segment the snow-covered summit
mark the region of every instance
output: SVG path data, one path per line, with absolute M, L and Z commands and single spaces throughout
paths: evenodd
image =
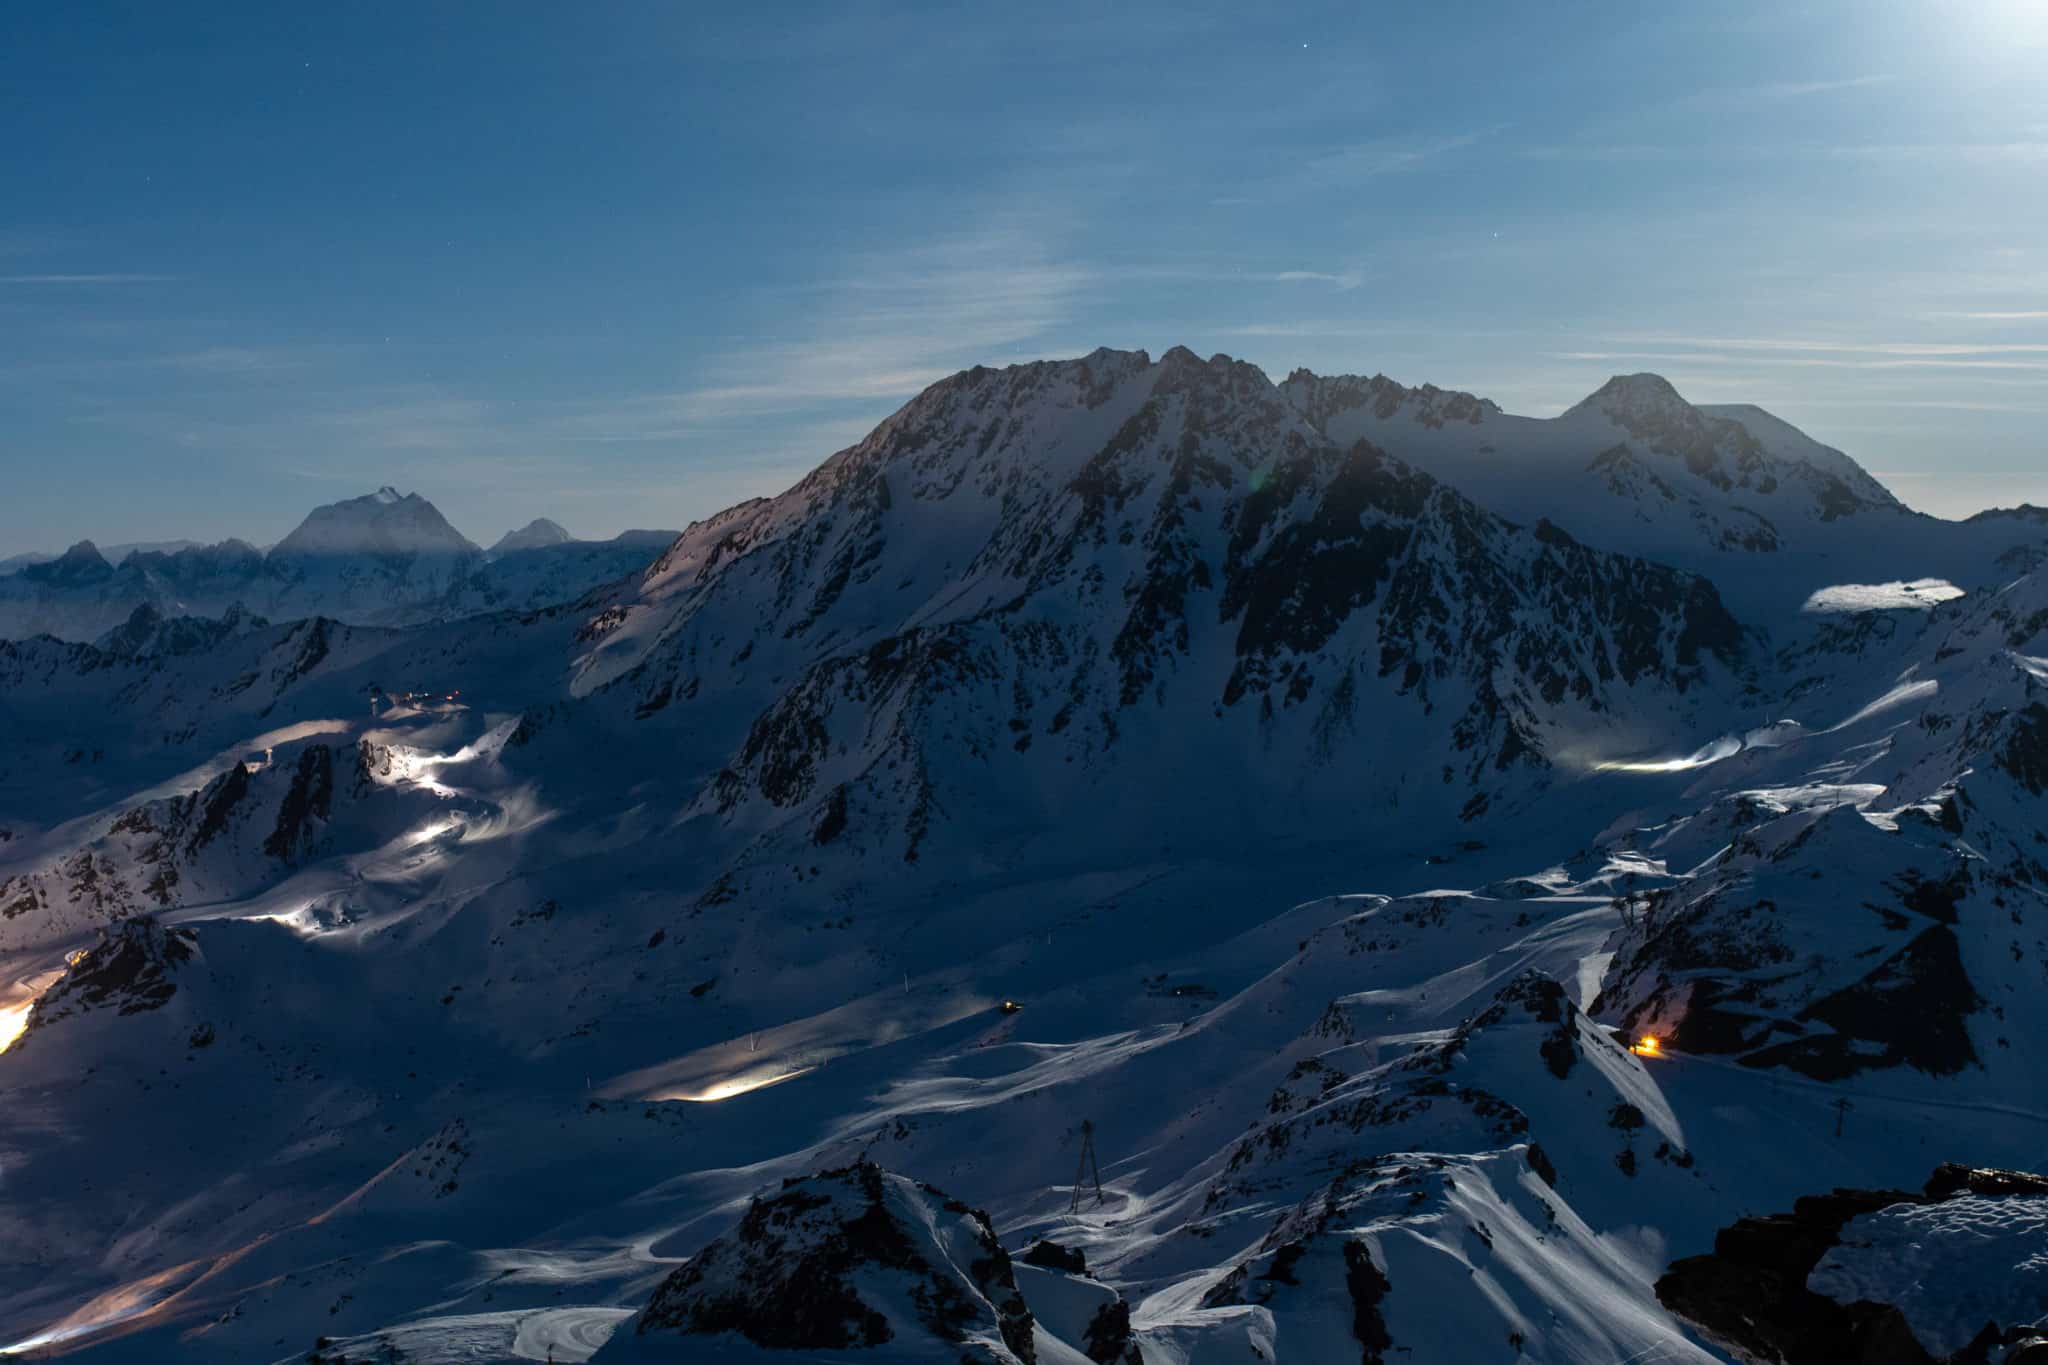
M 290 561 L 326 556 L 371 554 L 379 556 L 414 555 L 464 556 L 480 553 L 475 545 L 454 529 L 433 504 L 416 493 L 401 495 L 386 485 L 370 495 L 319 506 L 271 551 L 272 558 Z
M 494 558 L 515 551 L 565 544 L 575 539 L 558 523 L 545 517 L 534 519 L 521 528 L 508 532 L 490 547 L 488 554 Z
M 1595 410 L 1628 426 L 1666 424 L 1684 421 L 1696 411 L 1667 379 L 1654 373 L 1641 373 L 1614 376 L 1568 412 Z
M 1913 513 L 1849 457 L 1752 404 L 1695 406 L 1658 374 L 1619 375 L 1556 418 L 1517 417 L 1473 396 L 1407 389 L 1385 378 L 1321 377 L 1299 370 L 1281 387 L 1309 423 L 1340 445 L 1362 437 L 1450 484 L 1491 510 L 1515 520 L 1546 518 L 1588 543 L 1671 563 L 1706 575 L 1746 616 L 1782 617 L 1804 600 L 1795 586 L 1898 579 L 1902 567 L 1969 586 L 2001 581 L 2001 558 L 2044 535 L 2028 523 L 1958 525 Z

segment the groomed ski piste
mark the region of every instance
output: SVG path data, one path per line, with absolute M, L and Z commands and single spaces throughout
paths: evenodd
M 1489 503 L 1444 443 L 1506 418 L 1417 391 L 1378 392 L 1369 446 L 1288 385 L 1231 362 L 1102 353 L 945 381 L 789 493 L 693 526 L 647 573 L 572 605 L 416 629 L 287 621 L 130 656 L 42 639 L 0 645 L 0 1031 L 20 1029 L 0 1058 L 0 1352 L 113 1361 L 860 1360 L 1682 1361 L 1731 1359 L 1726 1345 L 1664 1307 L 1656 1282 L 1729 1225 L 1836 1187 L 1917 1190 L 1941 1162 L 2040 1171 L 2048 1162 L 2048 1087 L 2033 1056 L 2047 1013 L 2048 588 L 1996 543 L 1918 520 L 1769 423 L 1721 409 L 1692 418 L 1642 382 L 1543 427 L 1531 455 L 1649 469 L 1675 496 L 1588 476 L 1522 512 Z M 1852 1223 L 1815 1286 L 1884 1285 L 1930 1352 L 1980 1328 L 1939 1312 L 2011 1249 L 2019 1286 L 2040 1201 L 2014 1197 Z M 1913 1219 L 2000 1232 L 1902 1287 L 1883 1268 Z M 1648 558 L 1625 498 L 1708 508 L 1716 531 Z M 1893 528 L 1887 565 L 1837 528 L 1866 516 Z M 1765 515 L 1796 554 L 1778 554 L 1722 530 Z M 801 1313 L 783 1264 L 811 1266 Z

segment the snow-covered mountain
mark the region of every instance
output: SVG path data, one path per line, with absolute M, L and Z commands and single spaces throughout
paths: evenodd
M 1117 845 L 1201 836 L 1186 810 L 1148 794 L 1192 783 L 1212 788 L 1215 826 L 1242 836 L 1351 837 L 1375 822 L 1350 799 L 1366 770 L 1386 808 L 1454 818 L 1534 791 L 1563 743 L 1631 743 L 1633 727 L 1687 708 L 1703 679 L 1729 677 L 1744 655 L 1741 629 L 1702 579 L 1587 548 L 1550 523 L 1518 528 L 1364 442 L 1341 449 L 1322 440 L 1251 366 L 1174 351 L 1158 361 L 1103 352 L 1082 361 L 968 373 L 934 388 L 783 497 L 751 504 L 687 532 L 633 592 L 596 617 L 577 683 L 600 709 L 629 709 L 644 730 L 712 735 L 746 715 L 694 809 L 754 839 L 752 862 L 785 868 L 795 848 L 841 843 L 829 856 L 919 859 L 936 839 L 965 852 L 996 838 L 1054 837 L 1071 853 L 1081 837 L 1061 816 L 1083 802 L 1117 805 L 1119 820 L 1098 830 Z
M 1321 376 L 1299 369 L 1280 386 L 1306 419 L 1339 443 L 1366 438 L 1507 516 L 1551 519 L 1590 543 L 1702 572 L 1744 613 L 1760 617 L 1794 609 L 1804 599 L 1789 586 L 1930 576 L 1978 585 L 2000 581 L 1999 555 L 2040 540 L 2043 527 L 2016 521 L 1951 523 L 1912 512 L 1849 458 L 1754 405 L 1693 406 L 1657 374 L 1618 375 L 1556 419 L 1510 416 L 1485 399 L 1426 386 L 1410 390 L 1385 377 Z M 1904 559 L 1922 571 L 1903 576 L 1896 567 Z
M 319 507 L 265 557 L 265 570 L 276 582 L 276 601 L 287 605 L 283 615 L 316 614 L 320 606 L 294 612 L 289 604 L 338 602 L 344 614 L 415 608 L 453 596 L 482 563 L 482 551 L 450 525 L 434 506 L 416 493 L 404 495 L 387 486 L 373 494 Z
M 134 542 L 94 548 L 110 564 L 118 565 L 133 553 L 148 552 L 170 554 L 181 550 L 199 548 L 201 542 L 181 540 Z M 55 560 L 59 555 L 47 552 L 28 552 L 0 558 L 0 576 L 11 574 L 25 568 Z
M 102 555 L 89 541 L 0 578 L 0 639 L 47 634 L 69 640 L 94 640 L 141 610 L 166 618 L 244 613 L 280 619 L 323 615 L 355 624 L 410 625 L 498 610 L 532 611 L 568 601 L 641 570 L 676 537 L 671 532 L 630 531 L 604 543 L 576 541 L 544 518 L 506 537 L 488 555 L 464 537 L 425 498 L 386 487 L 373 494 L 316 508 L 290 535 L 266 552 L 238 539 L 207 546 L 185 542 L 121 548 L 123 553 Z
M 490 557 L 495 558 L 514 551 L 536 549 L 567 543 L 574 539 L 567 530 L 557 523 L 547 518 L 536 518 L 524 527 L 508 532 L 492 545 L 488 553 Z
M 417 628 L 136 614 L 96 643 L 0 643 L 0 1019 L 23 1030 L 0 1060 L 0 1347 L 121 1360 L 1115 1361 L 1730 1360 L 1729 1286 L 1768 1270 L 1818 1302 L 1857 1293 L 1931 1360 L 1951 1351 L 1958 1318 L 1875 1267 L 1901 1245 L 1966 1247 L 1974 1281 L 2027 1276 L 2033 1197 L 1975 1177 L 1915 1196 L 1936 1166 L 2038 1167 L 2048 1087 L 2032 1065 L 2048 924 L 2048 585 L 1996 561 L 2025 539 L 2001 518 L 1986 547 L 1900 533 L 1884 579 L 1856 578 L 1853 526 L 1921 527 L 1848 467 L 1750 415 L 1684 409 L 1640 382 L 1553 423 L 1615 444 L 1724 525 L 1767 507 L 1779 550 L 1695 537 L 1662 561 L 1627 550 L 1601 479 L 1540 482 L 1553 501 L 1519 510 L 1464 476 L 1436 435 L 1516 419 L 1433 390 L 1318 404 L 1228 358 L 1109 352 L 944 380 L 790 490 L 692 526 L 639 575 L 570 604 Z M 1750 1224 L 1839 1186 L 1872 1193 L 1790 1261 Z M 1794 1318 L 1784 1360 L 1839 1359 Z M 1997 1350 L 2016 1350 L 2027 1325 L 1999 1299 Z M 1777 596 L 1737 573 L 1754 559 L 1776 565 Z M 1962 593 L 1876 590 L 1937 576 Z M 1390 407 L 1367 434 L 1332 416 Z

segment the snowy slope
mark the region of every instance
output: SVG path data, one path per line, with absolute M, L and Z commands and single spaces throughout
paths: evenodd
M 1609 547 L 1545 511 L 1489 509 L 1421 456 L 1346 440 L 1251 367 L 1174 351 L 967 372 L 937 386 L 791 490 L 691 527 L 639 577 L 572 605 L 418 629 L 134 616 L 98 644 L 0 644 L 0 1030 L 0 1233 L 0 1346 L 130 1361 L 589 1359 L 1167 1361 L 1727 1359 L 1725 1350 L 1659 1297 L 1658 1282 L 1733 1224 L 1836 1185 L 1910 1190 L 1937 1164 L 2038 1165 L 2048 1105 L 2025 1045 L 2041 1033 L 2042 799 L 2048 790 L 2048 597 L 2019 574 L 1951 600 L 1755 630 L 1701 576 Z M 1752 418 L 1756 452 L 1710 421 L 1708 475 L 1671 453 L 1658 475 L 1747 496 L 1796 459 L 1856 490 L 1849 473 Z M 815 1288 L 872 1344 L 762 1346 Z M 1453 395 L 1401 392 L 1392 410 L 1422 433 L 1482 430 L 1499 414 Z M 1854 513 L 1791 518 L 1808 530 L 1897 515 L 1873 498 Z

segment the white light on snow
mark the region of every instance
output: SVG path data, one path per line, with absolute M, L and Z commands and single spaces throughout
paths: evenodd
M 1745 747 L 1742 739 L 1725 735 L 1687 756 L 1660 760 L 1626 761 L 1608 761 L 1595 764 L 1593 770 L 1598 772 L 1653 773 L 1676 773 L 1704 767 L 1740 752 Z
M 808 1073 L 816 1068 L 807 1066 L 780 1072 L 759 1069 L 739 1074 L 694 1093 L 677 1093 L 655 1097 L 703 1103 L 717 1102 L 787 1081 Z
M 1964 591 L 1944 579 L 1924 578 L 1919 580 L 1869 584 L 1839 584 L 1817 590 L 1807 600 L 1802 609 L 1806 613 L 1836 614 L 1899 609 L 1928 609 L 1937 604 L 1964 596 Z
M 34 1001 L 32 999 L 0 1010 L 0 1053 L 4 1053 L 25 1030 Z

